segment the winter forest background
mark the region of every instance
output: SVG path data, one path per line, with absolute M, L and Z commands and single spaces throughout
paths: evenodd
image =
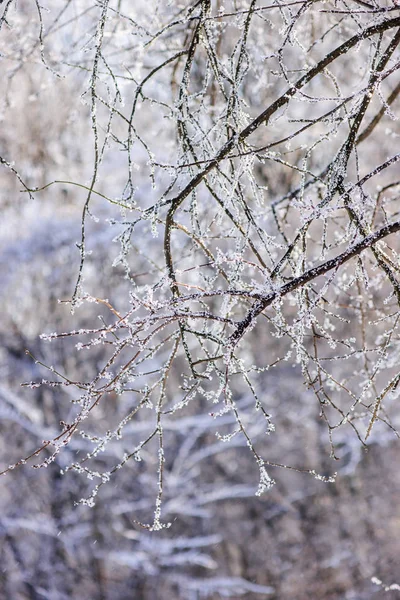
M 399 77 L 400 7 L 393 0 L 200 0 L 196 2 L 124 0 L 1 0 L 0 5 L 0 197 L 1 207 L 0 270 L 1 294 L 0 339 L 1 490 L 0 499 L 0 599 L 188 600 L 230 598 L 361 600 L 399 597 L 400 513 L 399 495 L 400 263 Z

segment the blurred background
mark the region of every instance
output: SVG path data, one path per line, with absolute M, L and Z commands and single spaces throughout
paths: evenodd
M 157 533 L 145 530 L 135 524 L 155 511 L 157 459 L 148 451 L 143 461 L 126 465 L 109 486 L 104 486 L 94 508 L 75 504 L 89 489 L 85 480 L 73 472 L 64 477 L 59 471 L 85 450 L 84 440 L 77 438 L 46 468 L 34 469 L 24 464 L 2 476 L 0 500 L 0 598 L 9 600 L 131 600 L 186 600 L 244 598 L 343 600 L 396 599 L 400 591 L 384 587 L 400 581 L 398 557 L 400 553 L 400 480 L 398 440 L 391 430 L 377 425 L 366 450 L 351 430 L 341 429 L 334 438 L 338 461 L 331 460 L 328 434 L 313 393 L 304 386 L 300 368 L 283 361 L 257 379 L 264 403 L 273 417 L 276 433 L 266 439 L 263 422 L 251 421 L 248 429 L 273 462 L 305 466 L 327 476 L 337 471 L 336 483 L 326 483 L 296 471 L 270 469 L 277 484 L 261 497 L 255 497 L 260 474 L 243 440 L 235 437 L 225 445 L 214 436 L 221 424 L 210 416 L 207 405 L 200 405 L 164 423 L 169 459 L 165 474 L 164 520 L 173 526 Z M 89 327 L 98 316 L 107 319 L 106 309 L 84 305 L 71 315 L 70 306 L 59 301 L 71 298 L 78 273 L 81 218 L 87 191 L 71 182 L 89 186 L 93 167 L 93 137 L 89 104 L 82 95 L 87 86 L 83 47 L 95 33 L 90 6 L 82 2 L 49 1 L 43 18 L 47 28 L 41 33 L 35 3 L 23 0 L 9 8 L 6 22 L 2 22 L 1 40 L 0 175 L 0 300 L 0 453 L 2 470 L 34 451 L 45 440 L 52 438 L 68 414 L 73 393 L 69 388 L 21 387 L 21 383 L 41 380 L 49 374 L 36 360 L 83 380 L 101 366 L 107 355 L 103 346 L 76 352 L 74 338 L 46 341 L 39 335 Z M 120 244 L 113 242 L 122 229 L 110 227 L 116 209 L 97 195 L 92 202 L 93 217 L 87 224 L 89 257 L 85 269 L 85 288 L 92 294 L 123 305 L 129 286 L 118 258 Z M 105 156 L 97 189 L 110 198 L 124 185 L 126 166 L 114 151 Z M 135 238 L 135 272 L 148 271 L 148 258 L 158 261 L 162 241 L 143 229 L 142 238 Z M 150 432 L 151 423 L 144 417 L 129 425 L 123 444 L 109 447 L 98 460 L 106 464 L 122 457 L 131 439 L 140 439 Z M 146 206 L 154 193 L 148 180 L 148 154 L 138 148 L 135 158 L 135 183 Z M 151 109 L 143 110 L 140 125 L 167 152 L 170 136 L 169 124 L 153 122 Z M 123 419 L 127 407 L 111 394 L 106 405 L 95 416 L 98 427 Z M 274 198 L 286 193 L 296 182 L 279 170 L 268 176 Z M 271 345 L 280 343 L 254 331 L 251 343 L 255 353 L 271 352 Z M 389 155 L 394 141 L 382 126 L 379 153 Z M 245 411 L 253 400 L 238 388 L 238 405 Z M 38 34 L 45 35 L 46 68 L 41 61 Z M 39 188 L 51 182 L 58 182 L 31 196 L 24 187 Z M 132 48 L 129 69 L 139 60 Z M 134 12 L 147 11 L 146 4 L 138 2 Z M 234 423 L 228 413 L 223 424 Z M 277 93 L 279 82 L 267 93 Z M 163 74 L 156 85 L 163 86 Z

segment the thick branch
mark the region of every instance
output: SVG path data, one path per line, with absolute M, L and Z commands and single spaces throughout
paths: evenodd
M 316 66 L 312 68 L 282 95 L 257 117 L 240 133 L 231 137 L 220 150 L 214 158 L 197 174 L 192 179 L 178 195 L 169 201 L 174 208 L 176 210 L 183 201 L 195 189 L 208 173 L 214 169 L 229 153 L 238 141 L 243 141 L 248 137 L 263 123 L 267 124 L 269 120 L 281 107 L 285 106 L 294 95 L 299 90 L 312 80 L 315 76 L 322 72 L 325 68 L 337 58 L 345 53 L 361 41 L 373 35 L 381 33 L 392 28 L 400 26 L 400 17 L 396 17 L 369 27 L 354 36 L 324 57 Z
M 371 247 L 379 241 L 391 234 L 400 230 L 400 221 L 396 221 L 367 236 L 336 257 L 325 262 L 318 266 L 307 271 L 300 276 L 293 279 L 274 292 L 267 296 L 253 295 L 258 300 L 242 321 L 237 325 L 236 329 L 230 337 L 229 342 L 233 348 L 260 313 L 271 304 L 276 298 L 284 296 L 305 285 L 318 277 L 327 273 L 332 270 L 341 266 L 352 258 L 358 255 L 364 250 Z

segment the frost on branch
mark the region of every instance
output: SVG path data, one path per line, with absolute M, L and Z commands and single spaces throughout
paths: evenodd
M 335 438 L 341 428 L 364 444 L 378 430 L 398 436 L 392 407 L 398 394 L 400 294 L 398 153 L 390 140 L 396 133 L 396 98 L 400 90 L 395 77 L 399 57 L 400 19 L 396 8 L 387 2 L 358 3 L 355 12 L 344 2 L 309 3 L 199 2 L 192 4 L 115 3 L 106 0 L 77 16 L 40 12 L 40 58 L 50 82 L 67 81 L 79 72 L 79 92 L 90 135 L 85 178 L 39 182 L 25 183 L 23 170 L 9 155 L 1 159 L 1 167 L 36 199 L 60 186 L 80 189 L 82 214 L 75 252 L 76 278 L 61 301 L 73 310 L 76 327 L 42 334 L 42 341 L 65 345 L 71 355 L 80 354 L 70 371 L 31 353 L 38 375 L 25 385 L 54 388 L 68 405 L 59 430 L 23 460 L 34 459 L 36 469 L 57 461 L 66 476 L 77 473 L 95 484 L 79 502 L 92 507 L 104 484 L 117 480 L 121 468 L 149 469 L 155 506 L 147 511 L 145 527 L 156 531 L 170 525 L 163 521 L 164 498 L 172 495 L 174 455 L 168 446 L 174 429 L 185 437 L 188 423 L 199 418 L 218 441 L 227 448 L 242 445 L 254 458 L 255 494 L 267 493 L 275 481 L 268 472 L 279 467 L 303 471 L 321 481 L 333 482 L 335 468 L 318 474 L 313 465 L 287 464 L 276 460 L 274 419 L 279 410 L 268 390 L 291 369 L 301 374 L 310 404 L 314 403 L 324 424 L 332 458 L 336 458 Z M 2 33 L 16 49 L 21 25 L 17 7 L 8 2 L 2 9 Z M 60 20 L 74 41 L 73 57 L 50 35 Z M 78 24 L 92 33 L 81 46 L 74 28 Z M 29 57 L 38 47 L 28 41 L 17 55 Z M 383 128 L 389 132 L 387 144 L 375 144 L 374 137 Z M 291 398 L 294 411 L 302 389 L 300 385 Z M 112 285 L 101 274 L 108 267 Z M 182 450 L 187 465 L 194 457 Z

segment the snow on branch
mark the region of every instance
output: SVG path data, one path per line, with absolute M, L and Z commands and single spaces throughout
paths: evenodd
M 44 333 L 41 341 L 64 345 L 77 358 L 74 370 L 51 364 L 29 347 L 26 354 L 35 364 L 35 378 L 23 385 L 50 388 L 68 405 L 58 433 L 2 472 L 30 461 L 39 469 L 57 462 L 66 476 L 72 471 L 88 479 L 91 487 L 79 502 L 92 507 L 104 485 L 118 478 L 119 469 L 148 469 L 154 485 L 154 507 L 139 524 L 154 531 L 171 525 L 163 520 L 163 501 L 171 493 L 176 450 L 170 448 L 171 430 L 178 430 L 189 444 L 194 421 L 199 420 L 220 446 L 245 446 L 255 461 L 254 494 L 268 493 L 278 468 L 294 469 L 326 482 L 335 481 L 335 469 L 319 474 L 312 465 L 279 464 L 269 456 L 276 433 L 269 383 L 292 364 L 325 425 L 334 459 L 336 430 L 344 427 L 364 445 L 378 427 L 397 435 L 398 422 L 391 408 L 399 393 L 400 246 L 398 159 L 393 149 L 399 134 L 397 109 L 400 30 L 399 8 L 391 2 L 313 2 L 201 1 L 193 3 L 117 2 L 106 0 L 80 12 L 68 6 L 37 6 L 31 36 L 20 37 L 26 21 L 12 0 L 1 6 L 0 26 L 9 64 L 7 88 L 12 93 L 13 78 L 31 61 L 36 64 L 32 77 L 45 77 L 41 94 L 57 86 L 70 86 L 80 101 L 76 110 L 86 122 L 86 133 L 71 146 L 84 148 L 85 177 L 69 177 L 56 168 L 42 181 L 17 155 L 0 158 L 4 172 L 23 186 L 22 197 L 38 200 L 61 189 L 74 191 L 81 204 L 80 236 L 76 243 L 76 278 L 59 308 L 69 307 L 77 324 L 74 329 Z M 77 438 L 87 451 L 71 457 L 66 448 Z M 271 592 L 240 580 L 240 589 L 254 594 Z M 103 291 L 105 264 L 112 270 L 112 286 Z M 109 407 L 114 401 L 119 407 L 113 415 Z M 5 103 L 3 121 L 12 103 Z M 64 158 L 59 156 L 53 161 L 62 166 Z

